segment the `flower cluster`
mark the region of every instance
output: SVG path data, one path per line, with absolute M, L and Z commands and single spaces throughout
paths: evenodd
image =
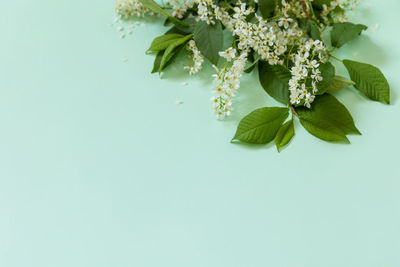
M 197 5 L 198 11 L 197 10 L 198 15 L 198 19 L 204 21 L 208 23 L 206 24 L 213 24 L 215 23 L 214 18 L 216 13 L 219 8 L 213 1 L 214 0 L 194 0 L 195 4 Z
M 192 75 L 198 72 L 202 67 L 204 60 L 204 59 L 197 47 L 194 40 L 190 40 L 186 46 L 189 51 L 190 51 L 193 64 L 190 66 L 185 66 L 184 69 L 188 71 Z
M 145 15 L 149 10 L 143 6 L 143 4 L 137 0 L 119 0 L 115 5 L 115 11 L 118 16 L 125 19 L 136 16 L 140 17 Z
M 171 6 L 173 11 L 171 15 L 180 19 L 182 19 L 186 13 L 188 9 L 192 8 L 193 6 L 193 1 L 189 0 L 170 0 L 166 2 L 167 4 L 167 5 Z
M 358 0 L 350 0 L 346 1 L 336 0 L 335 1 L 331 1 L 329 5 L 325 4 L 322 5 L 323 9 L 321 13 L 321 16 L 325 23 L 329 23 L 331 17 L 335 18 L 337 21 L 341 22 L 345 22 L 348 20 L 348 16 L 345 11 L 345 9 L 350 9 L 354 10 L 356 5 L 358 4 Z
M 222 119 L 230 115 L 233 109 L 232 106 L 232 101 L 240 85 L 240 79 L 243 73 L 247 59 L 248 54 L 246 51 L 242 51 L 240 55 L 236 56 L 237 52 L 235 48 L 230 48 L 225 51 L 220 52 L 220 56 L 224 57 L 227 61 L 223 68 L 214 67 L 218 73 L 212 76 L 215 77 L 214 81 L 216 85 L 214 89 L 215 96 L 211 98 L 212 105 L 217 118 Z
M 336 49 L 358 37 L 368 27 L 362 24 L 342 23 L 347 20 L 347 12 L 354 7 L 358 0 L 270 0 L 262 2 L 257 0 L 218 1 L 214 0 L 121 0 L 116 4 L 117 22 L 146 21 L 141 19 L 135 20 L 131 18 L 156 13 L 163 17 L 164 26 L 170 28 L 153 40 L 147 52 L 155 55 L 152 72 L 161 73 L 185 52 L 192 61 L 183 68 L 191 75 L 200 72 L 206 59 L 215 68 L 212 104 L 213 110 L 219 120 L 231 115 L 234 101 L 240 87 L 242 74 L 257 70 L 260 83 L 268 95 L 287 107 L 263 107 L 255 110 L 242 119 L 232 140 L 254 144 L 264 144 L 274 141 L 279 152 L 294 136 L 294 121 L 298 116 L 303 127 L 316 137 L 326 141 L 338 141 L 349 142 L 347 135 L 360 133 L 354 124 L 349 112 L 335 97 L 333 93 L 352 85 L 371 99 L 385 103 L 390 103 L 390 89 L 385 77 L 377 68 L 368 64 L 347 59 L 342 61 L 333 54 Z M 331 58 L 340 61 L 348 71 L 351 80 L 335 74 L 335 66 L 330 62 Z M 125 26 L 117 28 L 123 39 Z M 371 85 L 371 75 L 375 77 L 374 85 Z M 175 103 L 179 105 L 184 102 L 179 100 Z M 188 85 L 185 80 L 181 85 Z
M 287 50 L 289 44 L 291 43 L 304 33 L 298 29 L 297 23 L 290 18 L 282 17 L 279 21 L 269 22 L 265 20 L 256 14 L 257 22 L 252 23 L 246 22 L 245 17 L 252 12 L 252 8 L 246 9 L 246 5 L 244 3 L 235 8 L 235 12 L 229 24 L 233 25 L 233 35 L 237 37 L 239 42 L 237 47 L 242 50 L 253 49 L 262 59 L 267 61 L 272 65 L 278 64 L 283 65 L 284 61 L 284 55 Z
M 246 21 L 246 16 L 253 12 L 251 7 L 247 8 L 245 3 L 239 3 L 234 9 L 234 14 L 227 22 L 227 26 L 231 26 L 233 35 L 238 37 L 238 49 L 245 50 L 253 49 L 260 57 L 271 65 L 285 65 L 285 59 L 290 58 L 294 66 L 292 68 L 292 77 L 290 81 L 290 97 L 291 103 L 297 105 L 301 104 L 309 107 L 315 98 L 315 94 L 318 92 L 317 83 L 321 81 L 322 77 L 318 67 L 325 60 L 324 56 L 325 47 L 321 41 L 317 41 L 314 43 L 312 39 L 303 38 L 303 32 L 299 27 L 296 21 L 289 17 L 289 11 L 296 13 L 299 16 L 305 16 L 304 11 L 300 12 L 296 10 L 303 10 L 298 6 L 294 8 L 283 0 L 282 3 L 281 16 L 279 20 L 270 22 L 255 14 L 257 21 L 251 23 Z M 288 48 L 299 44 L 297 51 L 288 51 Z M 310 77 L 312 89 L 311 91 L 306 85 Z
M 323 43 L 319 40 L 313 41 L 311 38 L 310 40 L 302 39 L 299 45 L 297 52 L 291 59 L 294 64 L 291 70 L 292 77 L 289 82 L 290 100 L 291 104 L 296 105 L 302 104 L 307 107 L 310 108 L 315 96 L 318 92 L 317 84 L 323 80 L 319 69 L 320 63 L 325 63 L 325 55 L 326 49 Z
M 281 0 L 275 9 L 273 18 L 264 18 L 255 8 L 257 1 L 237 1 L 234 5 L 227 2 L 222 3 L 212 0 L 168 0 L 165 4 L 171 10 L 170 14 L 179 19 L 189 16 L 194 18 L 198 21 L 204 21 L 210 25 L 221 22 L 233 35 L 232 47 L 218 54 L 228 62 L 222 67 L 214 66 L 218 73 L 215 77 L 217 85 L 214 89 L 215 95 L 212 100 L 215 113 L 220 118 L 230 115 L 232 108 L 232 99 L 240 85 L 240 80 L 246 64 L 249 53 L 270 65 L 279 65 L 291 72 L 291 78 L 288 85 L 290 93 L 290 105 L 301 105 L 310 108 L 318 92 L 318 85 L 323 79 L 320 68 L 322 64 L 326 62 L 326 48 L 322 40 L 314 40 L 309 37 L 305 29 L 298 24 L 302 20 L 309 20 L 313 12 L 312 4 L 314 0 Z M 353 4 L 359 0 L 332 0 L 329 5 L 323 4 L 320 14 L 322 20 L 318 26 L 329 25 L 335 14 L 339 14 L 341 10 Z M 116 5 L 116 12 L 120 17 L 125 18 L 132 16 L 141 16 L 148 11 L 138 0 L 120 0 Z M 186 46 L 193 61 L 192 65 L 183 67 L 191 74 L 196 74 L 202 67 L 204 59 L 194 40 L 189 40 Z

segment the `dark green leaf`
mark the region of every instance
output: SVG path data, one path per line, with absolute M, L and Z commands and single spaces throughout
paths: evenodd
M 333 65 L 329 62 L 322 64 L 319 67 L 320 72 L 321 70 L 321 75 L 323 79 L 322 81 L 317 83 L 318 91 L 318 95 L 324 94 L 328 89 L 334 78 L 335 74 L 335 69 Z
M 345 23 L 337 23 L 333 24 L 333 27 L 331 31 L 331 38 L 332 46 L 340 48 L 342 46 L 346 43 L 350 41 L 360 35 L 362 31 L 367 29 L 367 26 L 360 24 L 355 24 L 347 22 L 343 22 Z
M 325 141 L 334 142 L 343 141 L 349 143 L 349 141 L 346 136 L 344 132 L 330 123 L 329 123 L 318 118 L 311 117 L 309 118 L 301 119 L 300 121 L 303 127 L 310 133 L 316 137 L 320 139 Z
M 302 107 L 296 108 L 296 112 L 298 113 L 301 123 L 306 129 L 308 131 L 315 136 L 323 140 L 330 141 L 347 141 L 346 134 L 361 134 L 354 124 L 353 119 L 346 107 L 342 104 L 333 96 L 329 94 L 327 94 L 316 97 L 311 109 L 309 109 Z
M 312 20 L 308 20 L 308 31 L 307 31 L 310 36 L 313 40 L 321 40 L 320 31 L 319 27 L 316 22 Z
M 186 26 L 176 25 L 175 23 L 174 29 L 175 27 L 175 32 L 172 33 L 179 33 L 184 35 L 191 34 L 194 32 L 194 29 L 197 22 L 194 18 L 187 17 L 181 20 L 181 21 L 186 23 L 190 26 Z
M 219 53 L 223 48 L 223 32 L 222 27 L 220 22 L 218 21 L 214 24 L 208 24 L 203 21 L 199 21 L 195 28 L 194 35 L 194 39 L 199 50 L 212 64 L 217 65 L 219 57 Z
M 278 152 L 280 152 L 282 148 L 288 144 L 294 136 L 295 132 L 294 131 L 294 127 L 293 120 L 289 120 L 283 125 L 281 127 L 278 131 L 275 137 L 275 143 L 278 150 Z
M 299 26 L 304 32 L 305 32 L 314 40 L 321 40 L 320 31 L 318 24 L 315 21 L 311 20 L 304 19 L 300 19 L 298 20 Z
M 264 144 L 268 143 L 274 139 L 277 132 L 281 126 L 288 116 L 288 108 L 270 107 L 266 107 L 264 108 L 256 109 L 241 120 L 239 124 L 235 135 L 232 140 L 238 140 L 246 143 L 257 144 Z
M 164 35 L 157 37 L 154 39 L 149 49 L 147 50 L 156 52 L 158 51 L 165 50 L 167 47 L 178 39 L 180 39 L 185 36 L 179 34 L 164 34 Z
M 342 60 L 349 73 L 351 78 L 351 80 L 355 82 L 355 88 L 362 92 L 369 98 L 375 101 L 378 101 L 389 104 L 390 102 L 390 88 L 388 83 L 385 77 L 379 69 L 369 64 L 367 64 L 349 60 Z
M 331 93 L 339 91 L 350 86 L 354 85 L 356 84 L 352 81 L 340 76 L 335 76 L 333 79 L 332 83 L 329 86 L 327 90 L 328 93 Z
M 244 70 L 245 73 L 249 73 L 253 71 L 253 70 L 257 65 L 257 64 L 261 57 L 257 54 L 255 58 L 253 58 L 253 60 L 250 66 Z
M 258 2 L 258 6 L 262 16 L 265 19 L 267 19 L 273 16 L 277 4 L 276 0 L 259 0 Z
M 275 99 L 280 102 L 284 104 L 289 104 L 289 81 L 291 77 L 290 71 L 284 67 L 279 65 L 270 66 L 267 62 L 263 61 L 259 61 L 259 79 L 262 86 L 267 93 Z
M 164 53 L 164 51 L 159 51 L 156 56 L 154 61 L 153 68 L 151 73 L 159 72 L 160 68 L 161 61 Z
M 139 0 L 143 5 L 144 6 L 154 12 L 165 16 L 172 22 L 176 25 L 179 25 L 184 27 L 188 27 L 190 26 L 189 24 L 178 19 L 172 16 L 156 3 L 155 1 L 151 0 Z
M 330 6 L 330 3 L 334 0 L 314 0 L 312 3 L 313 7 L 315 7 L 321 9 L 322 9 L 324 4 L 328 6 Z

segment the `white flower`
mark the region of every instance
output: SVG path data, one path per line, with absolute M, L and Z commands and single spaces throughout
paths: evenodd
M 291 18 L 287 18 L 283 17 L 282 19 L 281 17 L 278 24 L 281 28 L 282 26 L 286 29 L 289 28 L 289 23 L 293 21 Z
M 236 49 L 235 49 L 231 47 L 226 50 L 222 52 L 219 52 L 219 54 L 220 56 L 225 58 L 228 62 L 232 61 L 232 59 L 236 57 Z
M 315 97 L 315 96 L 308 93 L 305 96 L 305 105 L 307 108 L 311 108 L 311 103 L 314 101 Z
M 115 8 L 116 13 L 119 17 L 127 19 L 134 16 L 143 16 L 147 11 L 148 13 L 148 9 L 144 7 L 142 3 L 137 0 L 121 0 L 116 3 L 114 8 Z
M 189 71 L 189 72 L 191 75 L 196 73 L 200 70 L 201 70 L 204 59 L 197 47 L 194 40 L 190 40 L 187 45 L 187 49 L 191 52 L 192 56 L 193 64 L 190 66 L 185 66 L 184 69 Z

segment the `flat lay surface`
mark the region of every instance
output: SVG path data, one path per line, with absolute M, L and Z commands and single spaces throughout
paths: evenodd
M 349 109 L 362 136 L 349 136 L 350 145 L 326 143 L 312 136 L 296 123 L 296 135 L 290 145 L 279 154 L 273 145 L 257 146 L 230 143 L 240 119 L 256 107 L 279 106 L 261 87 L 255 73 L 243 77 L 235 105 L 235 113 L 224 121 L 217 121 L 210 106 L 212 67 L 207 67 L 196 76 L 190 76 L 177 65 L 161 75 L 150 74 L 153 64 L 153 56 L 144 54 L 152 40 L 168 29 L 150 21 L 135 28 L 123 38 L 113 23 L 113 1 L 81 1 L 19 0 L 0 3 L 0 173 L 0 267 L 132 266 L 149 267 L 243 267 L 247 266 L 308 267 L 396 267 L 400 266 L 400 167 L 398 153 L 400 146 L 400 77 L 399 73 L 400 41 L 398 34 L 400 2 L 394 0 L 380 1 L 376 0 L 362 1 L 351 21 L 370 27 L 359 38 L 344 46 L 336 56 L 369 63 L 379 67 L 386 76 L 392 89 L 391 105 L 372 102 L 351 88 L 334 94 Z M 345 69 L 337 65 L 338 72 L 345 77 Z

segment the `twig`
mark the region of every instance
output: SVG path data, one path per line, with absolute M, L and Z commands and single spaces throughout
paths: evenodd
M 329 57 L 341 62 L 344 62 L 342 60 L 336 57 L 330 53 L 328 53 Z
M 299 119 L 300 117 L 296 111 L 295 110 L 293 106 L 290 106 L 292 114 L 298 117 Z
M 311 18 L 307 10 L 307 5 L 305 1 L 306 0 L 300 0 L 300 2 L 302 6 L 303 10 L 306 15 L 309 21 Z

